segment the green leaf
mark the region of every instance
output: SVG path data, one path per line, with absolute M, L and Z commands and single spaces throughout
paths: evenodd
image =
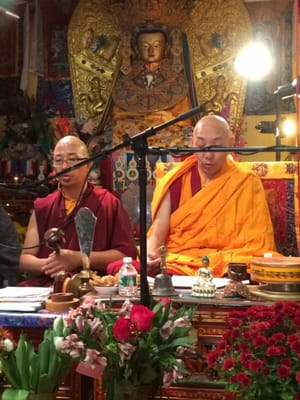
M 44 339 L 40 344 L 38 348 L 38 352 L 40 363 L 40 374 L 47 374 L 48 372 L 48 368 L 50 355 L 51 353 L 50 348 L 50 344 L 49 340 L 44 338 Z
M 0 356 L 1 363 L 2 367 L 1 368 L 7 379 L 13 387 L 17 388 L 20 387 L 21 381 L 20 375 L 16 365 L 15 356 L 14 352 L 10 352 L 6 357 L 4 356 Z
M 30 386 L 32 390 L 33 391 L 35 392 L 38 386 L 39 379 L 40 373 L 40 367 L 39 358 L 37 354 L 36 354 L 32 357 L 31 364 L 31 382 Z
M 30 390 L 31 374 L 31 360 L 34 354 L 34 349 L 32 344 L 25 335 L 21 334 L 18 343 L 16 350 L 15 349 L 16 366 L 20 376 L 20 385 L 19 387 L 23 389 Z
M 31 392 L 23 389 L 17 389 L 19 390 L 8 388 L 3 391 L 1 399 L 4 400 L 27 400 L 29 397 Z
M 37 393 L 52 393 L 56 391 L 57 389 L 57 383 L 55 382 L 52 379 L 51 380 L 47 374 L 41 374 L 39 378 L 39 382 L 37 390 Z

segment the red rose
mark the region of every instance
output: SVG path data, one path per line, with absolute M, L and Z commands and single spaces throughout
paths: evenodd
M 113 334 L 116 339 L 120 341 L 128 341 L 131 339 L 132 339 L 131 329 L 131 325 L 129 320 L 123 317 L 121 317 L 117 319 L 113 327 Z
M 142 305 L 134 305 L 131 310 L 130 314 L 130 318 L 131 322 L 135 324 L 136 328 L 140 331 L 148 331 L 151 329 L 153 321 L 155 314 L 153 311 Z

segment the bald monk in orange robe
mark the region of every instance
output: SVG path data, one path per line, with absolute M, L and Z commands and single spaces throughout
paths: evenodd
M 163 244 L 167 246 L 168 254 L 166 262 L 168 271 L 173 274 L 186 275 L 195 275 L 202 264 L 201 258 L 205 255 L 209 257 L 214 277 L 222 277 L 227 271 L 227 263 L 232 262 L 249 263 L 252 257 L 262 256 L 267 252 L 271 252 L 275 255 L 279 255 L 275 250 L 273 229 L 265 193 L 260 178 L 253 173 L 242 171 L 226 152 L 198 152 L 188 158 L 163 177 L 158 183 L 154 193 L 152 204 L 152 225 L 149 230 L 147 243 L 148 269 L 149 274 L 154 274 L 160 264 L 159 247 Z M 208 115 L 199 120 L 194 129 L 190 146 L 195 147 L 219 146 L 228 147 L 232 146 L 233 138 L 228 123 L 221 117 L 214 115 Z

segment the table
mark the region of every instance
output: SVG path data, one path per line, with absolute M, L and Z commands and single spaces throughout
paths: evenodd
M 227 326 L 228 313 L 235 309 L 242 309 L 254 305 L 272 303 L 262 299 L 254 298 L 250 300 L 242 299 L 222 298 L 222 292 L 218 290 L 216 298 L 197 298 L 187 295 L 180 295 L 172 298 L 173 303 L 195 306 L 196 304 L 197 309 L 193 321 L 193 328 L 192 332 L 197 338 L 197 358 L 189 360 L 188 366 L 190 373 L 189 379 L 175 386 L 162 390 L 161 398 L 172 400 L 187 400 L 191 399 L 204 400 L 222 400 L 226 399 L 226 394 L 221 383 L 209 376 L 208 378 L 204 360 L 206 352 L 219 341 L 223 333 Z M 22 332 L 26 333 L 36 347 L 42 339 L 44 330 L 51 327 L 55 318 L 58 314 L 46 312 L 45 309 L 35 313 L 0 312 L 0 325 L 9 328 L 16 338 Z M 104 400 L 105 398 L 101 385 L 101 380 L 93 380 L 79 374 L 75 371 L 76 366 L 75 364 L 66 381 L 61 386 L 58 392 L 57 400 Z M 125 299 L 115 295 L 112 299 L 103 297 L 103 301 L 107 301 L 112 300 L 118 308 Z

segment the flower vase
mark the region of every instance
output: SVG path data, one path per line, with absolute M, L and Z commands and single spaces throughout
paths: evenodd
M 122 387 L 123 400 L 145 400 L 152 399 L 153 397 L 153 392 L 152 387 L 153 386 L 149 385 L 133 386 L 127 385 Z
M 56 398 L 56 393 L 33 393 L 29 396 L 28 400 L 55 400 Z
M 1 399 L 4 400 L 55 400 L 56 398 L 56 393 L 35 393 L 31 392 L 27 391 L 29 390 L 8 388 L 3 391 Z

